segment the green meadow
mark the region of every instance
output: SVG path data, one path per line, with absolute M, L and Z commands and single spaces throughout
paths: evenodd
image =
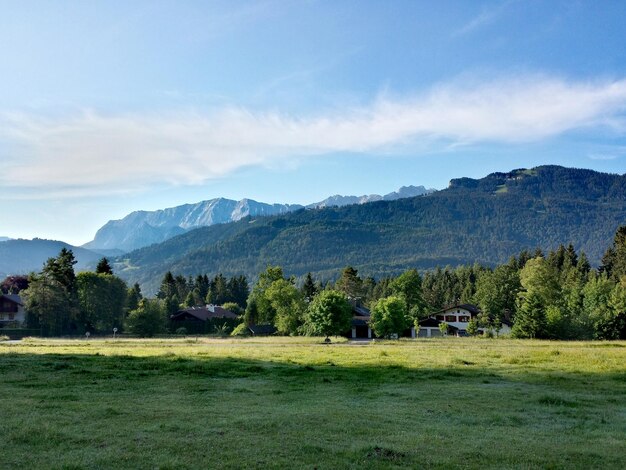
M 0 468 L 102 469 L 271 468 L 557 468 L 626 468 L 626 342 L 563 342 L 456 338 L 351 344 L 340 338 L 328 346 L 317 338 L 193 339 L 168 340 L 29 340 L 19 343 L 0 342 L 0 441 Z

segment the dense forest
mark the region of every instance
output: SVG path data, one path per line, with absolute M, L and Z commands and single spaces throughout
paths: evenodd
M 268 264 L 282 266 L 285 271 L 301 279 L 308 271 L 323 281 L 335 280 L 340 269 L 347 265 L 355 267 L 362 275 L 380 278 L 399 274 L 413 268 L 423 272 L 439 266 L 458 266 L 476 263 L 492 267 L 507 261 L 512 255 L 539 247 L 546 251 L 555 249 L 562 243 L 570 243 L 586 253 L 591 264 L 597 266 L 617 227 L 626 220 L 626 176 L 552 166 L 543 166 L 528 170 L 517 170 L 507 173 L 495 173 L 478 180 L 464 178 L 451 180 L 449 188 L 427 196 L 335 208 L 304 210 L 282 216 L 244 219 L 238 222 L 197 229 L 160 244 L 138 250 L 116 260 L 116 271 L 130 283 L 139 282 L 146 292 L 156 293 L 162 273 L 168 270 L 187 276 L 200 272 L 221 273 L 227 276 L 244 275 L 253 280 Z

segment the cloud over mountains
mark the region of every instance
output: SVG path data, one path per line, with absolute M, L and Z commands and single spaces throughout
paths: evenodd
M 21 112 L 0 114 L 0 146 L 8 150 L 3 162 L 5 180 L 15 191 L 28 190 L 38 194 L 86 195 L 161 184 L 198 184 L 251 165 L 275 165 L 289 159 L 314 157 L 339 152 L 367 152 L 400 148 L 411 150 L 413 144 L 498 142 L 515 143 L 537 141 L 579 129 L 592 130 L 604 127 L 623 135 L 625 129 L 623 113 L 626 109 L 626 79 L 610 81 L 576 82 L 543 76 L 532 75 L 514 78 L 497 78 L 486 81 L 442 83 L 421 94 L 402 98 L 380 97 L 368 106 L 308 115 L 295 115 L 272 111 L 261 112 L 235 107 L 221 109 L 115 114 L 89 110 L 53 117 Z

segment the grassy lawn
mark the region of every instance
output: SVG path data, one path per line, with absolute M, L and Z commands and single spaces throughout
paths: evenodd
M 88 341 L 32 340 L 18 344 L 0 343 L 0 440 L 0 468 L 130 468 L 134 469 L 235 468 L 563 468 L 626 468 L 626 342 L 547 342 L 458 338 L 351 345 L 347 343 L 324 345 L 314 338 L 274 338 L 257 340 L 146 340 Z

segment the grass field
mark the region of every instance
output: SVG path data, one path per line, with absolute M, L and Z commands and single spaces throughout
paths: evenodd
M 136 469 L 233 468 L 564 468 L 626 468 L 626 342 L 549 342 L 455 338 L 351 345 L 347 343 L 324 345 L 314 338 L 274 338 L 257 340 L 145 340 L 89 341 L 31 340 L 17 344 L 0 343 L 0 468 L 131 468 Z

